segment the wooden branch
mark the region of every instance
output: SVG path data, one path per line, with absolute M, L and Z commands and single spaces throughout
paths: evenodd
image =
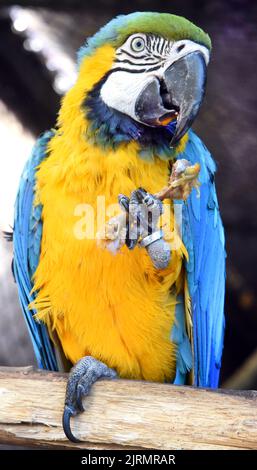
M 215 391 L 143 382 L 119 380 L 109 381 L 100 381 L 94 385 L 90 396 L 84 400 L 86 412 L 72 420 L 73 433 L 84 442 L 80 444 L 71 444 L 64 436 L 61 422 L 67 374 L 34 371 L 31 367 L 18 369 L 0 368 L 0 443 L 57 448 L 112 449 L 142 448 L 155 449 L 257 449 L 257 391 L 240 392 L 219 390 Z

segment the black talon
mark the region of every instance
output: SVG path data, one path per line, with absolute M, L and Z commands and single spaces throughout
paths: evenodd
M 136 192 L 139 202 L 142 203 L 147 193 L 147 191 L 143 188 L 141 187 L 137 189 Z
M 145 203 L 146 204 L 148 208 L 154 205 L 155 201 L 153 196 L 149 194 L 147 194 L 144 198 L 143 203 Z
M 84 412 L 85 410 L 85 409 L 82 402 L 83 398 L 83 387 L 80 385 L 78 385 L 77 390 L 77 398 L 76 402 L 77 408 L 78 408 L 80 412 Z
M 93 384 L 98 380 L 105 378 L 115 378 L 117 375 L 115 371 L 107 366 L 105 364 L 91 356 L 85 356 L 79 360 L 77 364 L 73 366 L 70 372 L 67 384 L 66 390 L 65 403 L 62 422 L 63 424 L 63 429 L 66 436 L 69 440 L 75 443 L 83 442 L 73 435 L 71 430 L 70 423 L 71 417 L 75 416 L 79 413 L 84 411 L 84 407 L 81 400 L 88 395 Z
M 81 441 L 75 437 L 72 433 L 70 426 L 70 419 L 71 417 L 76 415 L 76 414 L 75 410 L 72 410 L 70 406 L 65 405 L 62 421 L 63 427 L 64 432 L 67 438 L 71 441 L 75 443 L 80 443 Z
M 126 196 L 122 194 L 119 194 L 118 199 L 118 201 L 121 207 L 127 212 L 129 211 L 129 198 Z
M 157 219 L 162 213 L 162 202 L 153 195 L 148 193 L 144 188 L 140 187 L 132 192 L 130 199 L 124 195 L 120 194 L 118 199 L 121 206 L 128 212 L 129 216 L 127 224 L 126 245 L 130 250 L 134 249 L 137 245 L 143 228 L 144 236 L 152 234 L 153 230 L 153 220 L 157 223 Z M 144 206 L 146 207 L 139 207 Z

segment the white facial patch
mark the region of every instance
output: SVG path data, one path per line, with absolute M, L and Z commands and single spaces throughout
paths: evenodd
M 101 88 L 100 95 L 105 104 L 109 107 L 128 115 L 136 120 L 135 109 L 136 101 L 139 95 L 148 83 L 152 81 L 153 77 L 163 78 L 164 73 L 168 67 L 181 58 L 193 52 L 201 52 L 207 66 L 210 54 L 208 48 L 190 40 L 181 40 L 173 42 L 159 36 L 136 33 L 129 37 L 123 45 L 117 49 L 115 60 L 113 64 L 111 73 Z
M 152 81 L 152 77 L 148 74 L 132 74 L 128 71 L 117 71 L 111 74 L 103 85 L 101 89 L 100 95 L 105 104 L 109 107 L 128 115 L 136 120 L 135 111 L 135 104 L 138 97 L 145 85 Z

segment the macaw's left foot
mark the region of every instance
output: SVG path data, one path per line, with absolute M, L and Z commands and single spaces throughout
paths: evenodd
M 76 438 L 75 438 L 71 431 L 70 424 L 70 420 L 71 416 L 75 416 L 79 413 L 84 411 L 82 399 L 89 394 L 91 387 L 97 380 L 105 378 L 112 379 L 117 377 L 116 371 L 108 367 L 103 363 L 90 356 L 85 356 L 72 368 L 70 372 L 66 390 L 65 402 L 65 406 L 63 414 L 63 429 L 66 436 L 71 442 L 81 442 Z

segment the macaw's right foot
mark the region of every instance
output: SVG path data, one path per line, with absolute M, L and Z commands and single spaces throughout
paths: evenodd
M 84 411 L 84 407 L 82 401 L 84 397 L 88 395 L 92 386 L 97 380 L 105 378 L 108 379 L 113 379 L 117 377 L 117 375 L 115 371 L 93 357 L 89 356 L 85 356 L 77 362 L 77 364 L 71 369 L 68 380 L 66 391 L 64 412 L 63 413 L 63 429 L 66 436 L 71 442 L 81 442 L 71 433 L 70 422 L 70 418 L 77 415 L 79 413 Z

